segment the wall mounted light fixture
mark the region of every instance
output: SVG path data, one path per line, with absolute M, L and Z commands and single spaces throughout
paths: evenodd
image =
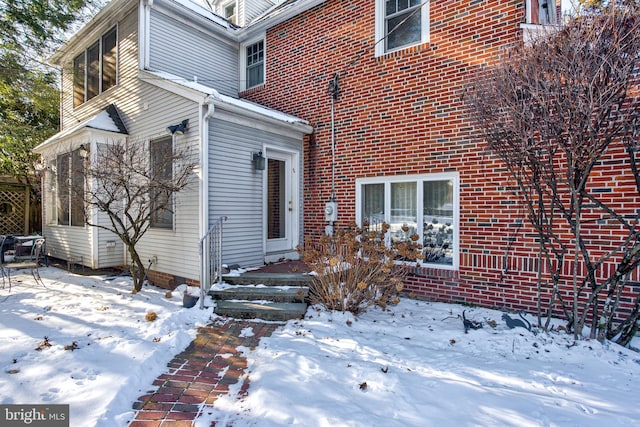
M 188 128 L 188 124 L 189 120 L 185 119 L 180 123 L 176 125 L 168 126 L 167 129 L 172 135 L 177 133 L 178 134 L 184 134 L 185 132 Z
M 263 155 L 262 151 L 260 151 L 256 153 L 254 151 L 253 156 L 253 160 L 254 168 L 257 170 L 265 170 L 266 164 L 266 159 Z
M 89 156 L 89 151 L 85 146 L 84 144 L 81 144 L 79 148 L 79 156 L 83 159 L 87 159 Z

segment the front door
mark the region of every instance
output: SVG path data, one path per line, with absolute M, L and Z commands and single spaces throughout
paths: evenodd
M 294 234 L 295 217 L 298 205 L 296 182 L 294 178 L 296 174 L 295 154 L 287 152 L 267 149 L 266 154 L 266 186 L 265 197 L 267 230 L 266 241 L 266 248 L 267 252 L 285 251 L 294 249 L 295 240 Z

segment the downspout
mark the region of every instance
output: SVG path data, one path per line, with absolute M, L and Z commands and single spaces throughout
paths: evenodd
M 208 224 L 209 212 L 209 176 L 208 172 L 209 168 L 209 125 L 208 121 L 215 111 L 215 107 L 212 96 L 208 94 L 200 104 L 200 139 L 199 143 L 200 161 L 200 198 L 201 202 L 200 213 L 200 228 L 199 237 L 205 236 L 209 228 Z M 207 265 L 202 257 L 200 260 L 200 286 L 202 291 L 203 281 L 207 276 Z M 200 297 L 200 309 L 204 308 L 204 298 Z

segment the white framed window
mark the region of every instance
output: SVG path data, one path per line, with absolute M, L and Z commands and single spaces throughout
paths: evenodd
M 150 225 L 153 228 L 167 229 L 172 230 L 174 226 L 174 202 L 173 193 L 163 188 L 162 182 L 170 183 L 173 179 L 173 145 L 174 139 L 172 135 L 149 141 L 149 146 L 151 178 L 155 182 L 150 191 L 151 206 Z
M 226 3 L 222 5 L 223 15 L 225 19 L 229 20 L 232 24 L 237 24 L 237 16 L 236 9 L 237 11 L 237 6 L 235 1 L 231 1 L 233 2 Z
M 117 69 L 117 49 L 118 43 L 117 26 L 114 26 L 90 46 L 75 57 L 73 61 L 73 85 L 74 107 L 78 106 L 116 85 L 118 76 Z
M 265 83 L 265 37 L 259 39 L 255 39 L 241 45 L 241 54 L 240 58 L 241 62 L 240 67 L 240 72 L 241 90 L 245 90 Z
M 376 0 L 376 41 L 375 52 L 376 56 L 381 56 L 386 53 L 429 42 L 429 0 Z
M 361 225 L 366 221 L 372 229 L 380 229 L 383 222 L 390 224 L 388 235 L 389 242 L 408 240 L 412 234 L 417 234 L 422 245 L 425 259 L 421 262 L 443 268 L 456 269 L 459 265 L 459 175 L 455 172 L 449 173 L 363 178 L 356 180 L 356 221 Z
M 66 226 L 76 226 L 80 227 L 85 225 L 85 206 L 83 196 L 85 188 L 85 184 L 83 164 L 83 159 L 80 154 L 80 149 L 77 149 L 72 152 L 58 155 L 56 159 L 56 174 L 55 178 L 56 198 L 56 224 Z

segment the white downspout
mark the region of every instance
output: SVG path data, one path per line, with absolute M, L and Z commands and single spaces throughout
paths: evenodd
M 213 99 L 211 96 L 207 96 L 200 104 L 200 139 L 199 143 L 200 159 L 200 217 L 199 221 L 200 225 L 199 237 L 205 236 L 209 228 L 208 224 L 209 212 L 209 142 L 209 125 L 208 120 L 213 114 L 215 110 Z M 207 276 L 206 271 L 207 266 L 202 258 L 200 261 L 200 282 L 202 290 L 202 280 Z M 205 302 L 201 301 L 201 306 Z

